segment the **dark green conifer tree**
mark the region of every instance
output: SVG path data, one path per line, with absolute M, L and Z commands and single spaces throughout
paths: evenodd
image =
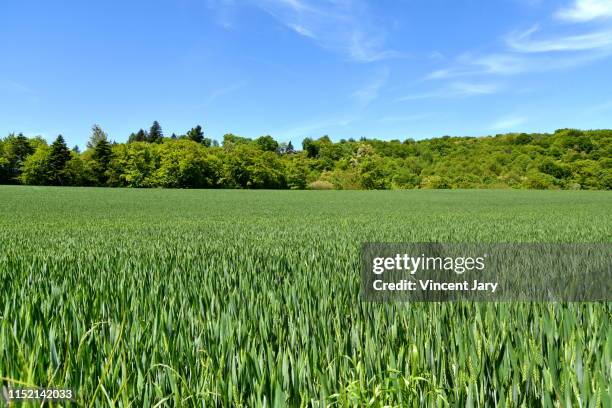
M 66 181 L 65 172 L 66 165 L 71 157 L 70 152 L 62 135 L 59 135 L 52 144 L 49 158 L 50 182 L 54 185 L 64 185 Z
M 149 131 L 147 141 L 151 143 L 159 143 L 161 142 L 163 138 L 163 134 L 162 129 L 160 125 L 157 121 L 154 121 Z

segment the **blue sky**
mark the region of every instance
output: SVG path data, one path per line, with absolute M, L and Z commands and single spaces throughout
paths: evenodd
M 53 138 L 61 132 L 70 144 L 84 146 L 93 123 L 99 123 L 115 141 L 125 141 L 129 133 L 159 120 L 166 134 L 182 133 L 196 124 L 203 125 L 207 136 L 219 139 L 228 131 L 249 138 L 271 133 L 277 140 L 298 143 L 304 138 L 327 134 L 336 141 L 342 138 L 417 139 L 448 135 L 481 135 L 517 131 L 551 131 L 562 127 L 612 128 L 612 0 L 393 0 L 251 0 L 21 1 L 0 2 L 0 56 L 0 135 L 16 132 Z

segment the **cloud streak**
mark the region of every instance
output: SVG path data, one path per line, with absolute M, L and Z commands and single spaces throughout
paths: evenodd
M 456 58 L 454 63 L 445 68 L 434 70 L 425 76 L 425 80 L 446 80 L 454 78 L 509 76 L 573 68 L 612 56 L 612 27 L 608 24 L 593 25 L 584 23 L 612 16 L 612 0 L 575 0 L 571 7 L 558 10 L 553 16 L 565 23 L 573 23 L 568 32 L 568 27 L 562 24 L 544 29 L 537 25 L 525 30 L 518 30 L 510 33 L 503 37 L 505 47 L 499 51 L 483 54 L 465 53 Z M 584 24 L 576 26 L 579 22 Z
M 15 95 L 20 95 L 28 100 L 33 103 L 38 103 L 39 99 L 35 91 L 29 87 L 20 83 L 8 80 L 0 80 L 0 95 L 4 94 Z
M 244 87 L 246 84 L 246 82 L 236 82 L 238 83 L 231 84 L 227 86 L 213 90 L 209 95 L 206 101 L 207 105 L 211 104 L 219 98 L 237 91 Z
M 313 41 L 322 48 L 340 53 L 353 62 L 367 63 L 401 57 L 402 54 L 386 46 L 386 32 L 372 21 L 372 15 L 368 11 L 366 5 L 359 0 L 253 0 L 253 4 L 270 15 L 286 27 L 301 36 Z
M 363 87 L 353 92 L 351 96 L 358 101 L 361 106 L 364 107 L 368 105 L 377 99 L 381 90 L 387 82 L 389 77 L 389 69 L 385 69 L 379 73 L 379 74 Z
M 551 38 L 538 40 L 533 38 L 533 34 L 540 30 L 537 26 L 519 33 L 514 33 L 507 37 L 507 42 L 511 49 L 518 52 L 527 53 L 534 53 L 578 51 L 603 49 L 612 47 L 612 30 L 604 30 L 575 35 L 560 36 Z
M 500 131 L 509 131 L 514 130 L 528 121 L 525 117 L 514 116 L 512 117 L 507 117 L 501 118 L 492 124 L 491 123 L 490 129 Z
M 455 82 L 454 82 L 444 88 L 430 92 L 418 94 L 409 95 L 402 97 L 396 99 L 396 102 L 402 102 L 414 100 L 431 99 L 461 98 L 494 94 L 501 90 L 501 86 L 496 83 Z
M 608 0 L 576 0 L 572 6 L 568 8 L 564 8 L 558 11 L 555 15 L 560 20 L 571 22 L 583 22 L 612 17 L 612 1 Z

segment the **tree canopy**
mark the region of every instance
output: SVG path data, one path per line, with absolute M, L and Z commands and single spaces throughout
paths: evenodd
M 140 130 L 130 135 L 126 143 L 109 142 L 107 134 L 95 124 L 86 151 L 69 150 L 61 134 L 50 146 L 40 137 L 28 138 L 20 134 L 11 134 L 0 140 L 0 183 L 47 185 L 191 188 L 348 189 L 478 188 L 579 189 L 612 189 L 612 130 L 592 130 L 560 129 L 551 134 L 534 134 L 516 133 L 482 137 L 445 137 L 416 141 L 411 139 L 385 141 L 370 139 L 332 141 L 328 136 L 303 139 L 302 151 L 295 150 L 292 143 L 279 143 L 269 134 L 255 139 L 226 134 L 221 145 L 205 136 L 201 126 L 197 125 L 181 136 L 164 137 L 159 122 L 154 122 L 149 131 Z

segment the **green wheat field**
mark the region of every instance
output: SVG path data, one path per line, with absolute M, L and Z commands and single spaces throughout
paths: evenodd
M 111 407 L 195 406 L 278 407 L 494 406 L 611 407 L 612 373 L 611 303 L 418 303 L 366 304 L 359 301 L 359 249 L 362 242 L 612 242 L 612 192 L 594 191 L 431 190 L 397 191 L 280 191 L 103 189 L 0 186 L 0 375 L 3 385 L 74 388 L 77 406 Z

